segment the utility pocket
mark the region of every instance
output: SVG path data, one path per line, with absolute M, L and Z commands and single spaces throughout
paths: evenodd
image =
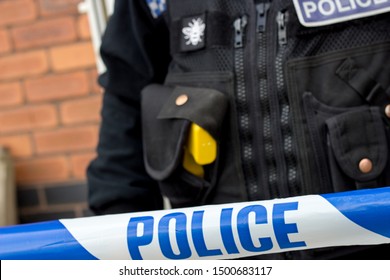
M 390 181 L 387 180 L 389 176 L 386 170 L 388 163 L 388 141 L 384 124 L 378 107 L 369 107 L 356 110 L 351 110 L 347 112 L 337 115 L 326 120 L 327 134 L 327 143 L 329 163 L 331 173 L 332 183 L 336 191 L 341 191 L 346 188 L 355 189 L 383 186 Z
M 162 193 L 169 199 L 173 207 L 186 207 L 198 204 L 211 185 L 214 178 L 218 161 L 218 145 L 221 126 L 228 104 L 227 97 L 219 91 L 212 89 L 181 86 L 166 86 L 153 84 L 146 87 L 142 92 L 142 124 L 145 168 L 151 177 L 159 181 Z M 196 124 L 209 134 L 217 142 L 217 155 L 215 160 L 211 163 L 200 167 L 205 170 L 202 176 L 195 175 L 183 167 L 185 149 L 188 145 L 188 137 L 192 123 Z
M 291 104 L 293 119 L 293 126 L 297 142 L 297 151 L 300 168 L 300 174 L 304 181 L 303 193 L 322 193 L 349 190 L 359 188 L 384 186 L 390 184 L 388 160 L 388 151 L 389 141 L 388 136 L 390 112 L 386 109 L 390 103 L 390 63 L 390 42 L 384 42 L 373 45 L 340 50 L 309 57 L 292 60 L 288 62 L 287 74 L 288 80 L 288 92 Z

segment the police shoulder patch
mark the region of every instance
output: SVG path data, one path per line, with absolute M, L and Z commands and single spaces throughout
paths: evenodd
M 154 18 L 158 18 L 166 9 L 166 0 L 145 0 L 149 7 L 152 15 Z
M 340 22 L 352 20 L 390 12 L 390 0 L 293 0 L 298 17 L 302 25 L 310 27 L 329 25 Z

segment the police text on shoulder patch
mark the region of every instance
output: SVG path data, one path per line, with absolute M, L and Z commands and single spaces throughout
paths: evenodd
M 293 0 L 298 17 L 302 25 L 309 27 L 321 26 L 367 17 L 384 13 L 390 12 L 390 0 Z

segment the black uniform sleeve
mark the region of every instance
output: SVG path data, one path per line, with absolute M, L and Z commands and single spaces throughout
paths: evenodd
M 87 178 L 89 190 L 89 204 L 92 211 L 97 214 L 107 214 L 162 209 L 162 198 L 157 185 L 147 174 L 144 168 L 142 150 L 140 110 L 140 91 L 148 84 L 153 82 L 162 83 L 165 76 L 170 59 L 169 52 L 169 36 L 163 15 L 156 19 L 153 18 L 144 0 L 120 0 L 115 2 L 114 14 L 110 18 L 102 40 L 101 51 L 102 58 L 108 70 L 99 77 L 99 82 L 105 90 L 103 100 L 102 119 L 97 150 L 97 156 L 90 164 L 87 171 Z

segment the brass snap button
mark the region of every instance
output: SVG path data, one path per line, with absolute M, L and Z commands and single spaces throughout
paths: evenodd
M 372 171 L 373 165 L 372 161 L 371 160 L 367 158 L 363 158 L 359 163 L 359 170 L 363 173 L 368 173 Z
M 181 106 L 185 104 L 188 100 L 189 99 L 188 95 L 184 94 L 182 94 L 176 98 L 176 102 L 174 103 L 178 106 Z
M 390 104 L 388 104 L 387 106 L 386 104 L 385 111 L 385 115 L 388 117 L 386 118 L 390 118 Z

